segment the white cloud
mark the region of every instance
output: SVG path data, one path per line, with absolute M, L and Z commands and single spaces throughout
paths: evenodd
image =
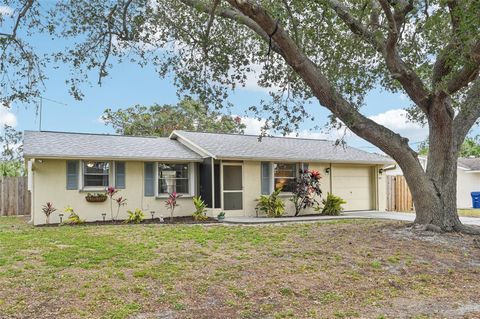
M 0 124 L 3 128 L 4 125 L 8 125 L 14 127 L 17 125 L 17 119 L 14 113 L 13 113 L 8 109 L 2 106 L 0 106 Z
M 260 135 L 261 133 L 261 129 L 265 124 L 265 120 L 259 120 L 255 118 L 249 117 L 241 117 L 241 122 L 246 125 L 246 127 L 244 131 L 245 134 L 254 135 Z
M 403 109 L 393 109 L 386 112 L 371 116 L 369 118 L 378 123 L 409 139 L 411 143 L 412 142 L 417 142 L 422 141 L 426 139 L 428 135 L 428 127 L 423 127 L 418 123 L 409 121 L 407 117 L 407 112 Z
M 423 141 L 428 137 L 428 128 L 422 126 L 417 123 L 408 121 L 407 112 L 402 109 L 393 109 L 368 117 L 378 123 L 409 139 L 411 143 Z M 381 152 L 380 150 L 368 142 L 359 137 L 348 129 L 344 127 L 339 129 L 315 131 L 304 129 L 288 135 L 290 137 L 308 138 L 317 139 L 323 139 L 333 141 L 344 138 L 348 145 L 362 149 L 371 152 Z M 259 120 L 246 116 L 241 118 L 243 123 L 246 125 L 245 134 L 259 135 L 261 132 L 261 127 L 265 124 L 265 120 Z
M 13 9 L 11 7 L 7 6 L 0 6 L 0 15 L 7 16 L 12 16 L 13 12 Z

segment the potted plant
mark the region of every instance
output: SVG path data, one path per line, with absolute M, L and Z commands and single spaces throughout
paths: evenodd
M 107 195 L 102 193 L 97 193 L 91 194 L 93 193 L 87 193 L 87 194 L 85 197 L 88 203 L 89 202 L 103 202 L 107 200 Z
M 225 218 L 225 212 L 221 211 L 223 212 L 221 212 L 217 215 L 217 219 L 220 221 L 223 221 Z

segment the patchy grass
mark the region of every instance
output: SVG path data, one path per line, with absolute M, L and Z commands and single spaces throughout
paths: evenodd
M 480 209 L 458 209 L 458 212 L 459 216 L 470 217 L 480 217 Z
M 480 249 L 474 247 L 472 237 L 452 234 L 427 236 L 413 233 L 398 222 L 358 221 L 339 221 L 324 223 L 254 226 L 197 225 L 193 226 L 132 225 L 34 228 L 17 218 L 0 218 L 0 318 L 315 318 L 437 318 L 474 317 L 480 315 L 478 292 L 480 288 Z

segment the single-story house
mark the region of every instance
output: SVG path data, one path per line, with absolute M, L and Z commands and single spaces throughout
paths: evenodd
M 227 216 L 256 216 L 256 199 L 262 194 L 270 194 L 275 188 L 282 186 L 282 194 L 287 204 L 287 211 L 293 213 L 293 204 L 288 200 L 299 168 L 317 169 L 322 175 L 322 186 L 324 194 L 331 192 L 347 200 L 345 210 L 385 210 L 385 175 L 382 168 L 393 163 L 390 158 L 349 147 L 335 146 L 333 141 L 313 139 L 278 137 L 265 137 L 259 140 L 258 136 L 175 131 L 168 137 L 141 137 L 110 135 L 38 131 L 26 131 L 24 135 L 24 154 L 28 170 L 28 182 L 32 200 L 32 219 L 35 226 L 46 222 L 41 206 L 50 201 L 59 211 L 69 204 L 86 221 L 102 220 L 102 212 L 110 216 L 110 202 L 92 203 L 85 200 L 86 193 L 103 192 L 109 185 L 119 189 L 118 195 L 127 199 L 127 207 L 122 207 L 120 218 L 126 218 L 126 209 L 140 208 L 148 213 L 154 211 L 156 217 L 170 215 L 165 203 L 168 193 L 175 192 L 182 194 L 174 215 L 181 216 L 191 215 L 194 210 L 192 197 L 199 194 L 208 206 L 208 215 L 215 216 L 223 210 Z M 59 222 L 59 214 L 52 214 L 50 222 Z
M 472 208 L 472 203 L 471 192 L 480 192 L 480 158 L 458 158 L 457 171 L 457 208 Z M 403 175 L 402 170 L 397 166 L 394 170 L 386 170 L 386 174 L 392 176 Z M 427 157 L 418 157 L 423 168 L 426 169 L 427 161 Z

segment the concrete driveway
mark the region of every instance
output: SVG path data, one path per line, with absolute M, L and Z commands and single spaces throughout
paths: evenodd
M 413 222 L 415 218 L 415 214 L 411 213 L 390 212 L 368 211 L 357 211 L 353 212 L 345 212 L 340 216 L 301 216 L 292 218 L 292 217 L 271 218 L 261 217 L 231 217 L 225 218 L 224 222 L 232 224 L 260 224 L 277 223 L 300 222 L 309 222 L 325 220 L 354 219 L 381 219 L 405 221 Z M 459 217 L 463 224 L 480 226 L 480 218 L 472 217 Z

